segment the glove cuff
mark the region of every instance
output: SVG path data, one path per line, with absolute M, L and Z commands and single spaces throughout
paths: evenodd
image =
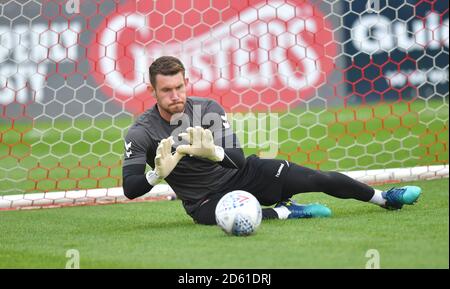
M 145 176 L 146 176 L 147 181 L 150 185 L 154 186 L 160 182 L 161 182 L 161 179 L 155 171 L 151 170 L 152 171 L 148 171 Z
M 220 146 L 215 146 L 215 155 L 211 158 L 209 159 L 216 162 L 219 162 L 223 160 L 224 158 L 224 149 Z

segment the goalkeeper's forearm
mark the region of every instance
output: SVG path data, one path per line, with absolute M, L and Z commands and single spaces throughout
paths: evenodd
M 143 165 L 130 165 L 123 168 L 123 187 L 124 195 L 129 199 L 134 199 L 143 195 L 150 191 L 154 187 L 148 183 L 145 173 L 145 164 Z

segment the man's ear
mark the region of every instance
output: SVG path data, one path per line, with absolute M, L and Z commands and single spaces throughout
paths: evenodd
M 148 86 L 147 84 L 147 89 L 150 94 L 154 97 L 155 97 L 154 93 L 154 89 L 152 85 L 150 83 Z
M 185 86 L 187 87 L 189 83 L 189 78 L 185 78 L 184 82 L 185 80 Z

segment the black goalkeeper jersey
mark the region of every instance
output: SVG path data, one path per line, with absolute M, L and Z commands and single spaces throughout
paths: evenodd
M 127 174 L 132 174 L 135 167 L 141 169 L 147 164 L 153 168 L 157 146 L 161 140 L 172 135 L 175 141 L 172 151 L 181 143 L 177 134 L 184 132 L 187 127 L 200 126 L 213 132 L 215 144 L 223 147 L 225 151 L 224 161 L 217 163 L 207 159 L 188 156 L 183 157 L 175 168 L 165 180 L 175 192 L 178 198 L 182 200 L 186 210 L 190 215 L 200 203 L 210 195 L 220 192 L 237 172 L 240 166 L 239 161 L 235 156 L 236 149 L 241 153 L 237 154 L 245 160 L 237 138 L 228 122 L 224 109 L 216 102 L 207 98 L 190 97 L 186 99 L 185 112 L 176 116 L 170 123 L 161 118 L 156 104 L 140 116 L 130 128 L 125 138 L 125 150 L 123 166 L 124 172 L 124 179 Z M 138 173 L 142 175 L 142 170 Z

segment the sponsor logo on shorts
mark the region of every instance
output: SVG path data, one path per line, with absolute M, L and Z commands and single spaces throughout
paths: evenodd
M 276 175 L 274 176 L 278 178 L 279 178 L 279 177 L 281 174 L 283 167 L 284 169 L 284 164 L 280 164 L 280 167 L 279 167 Z

